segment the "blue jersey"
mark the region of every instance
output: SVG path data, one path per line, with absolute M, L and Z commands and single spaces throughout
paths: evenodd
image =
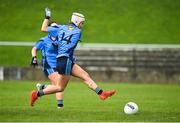
M 81 31 L 78 27 L 73 24 L 69 24 L 71 25 L 63 25 L 56 27 L 48 27 L 48 32 L 51 36 L 52 35 L 58 36 L 58 53 L 57 58 L 64 56 L 68 57 L 73 60 L 74 49 L 76 48 L 78 42 L 81 38 Z
M 52 68 L 56 68 L 57 59 L 56 61 L 57 53 L 58 53 L 57 50 L 57 45 L 56 43 L 58 42 L 51 40 L 51 37 L 50 36 L 46 36 L 42 38 L 35 44 L 34 48 L 35 47 L 38 49 L 36 50 L 41 50 L 42 52 L 42 59 L 43 67 L 45 67 L 45 68 L 50 66 Z

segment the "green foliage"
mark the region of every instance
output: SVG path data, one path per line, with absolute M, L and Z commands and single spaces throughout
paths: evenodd
M 89 43 L 93 42 L 94 43 L 98 42 L 99 43 L 156 43 L 160 44 L 167 43 L 179 44 L 180 39 L 179 30 L 178 26 L 180 25 L 180 0 L 52 0 L 17 0 L 16 2 L 12 0 L 0 0 L 0 22 L 1 24 L 0 29 L 1 31 L 0 36 L 0 40 L 4 40 L 9 41 L 14 40 L 19 41 L 35 41 L 46 34 L 41 33 L 40 29 L 44 16 L 44 8 L 48 6 L 52 11 L 52 19 L 57 21 L 62 24 L 67 24 L 71 15 L 71 13 L 75 11 L 83 13 L 86 17 L 86 22 L 85 26 L 83 30 L 83 41 Z
M 118 91 L 114 96 L 105 101 L 101 101 L 98 97 L 93 91 L 88 89 L 83 83 L 75 82 L 70 82 L 65 91 L 64 102 L 64 109 L 62 110 L 57 109 L 56 104 L 55 95 L 44 96 L 38 100 L 33 108 L 29 106 L 29 98 L 31 90 L 35 88 L 36 83 L 28 82 L 19 82 L 13 81 L 9 82 L 8 81 L 4 82 L 0 82 L 0 121 L 9 122 L 15 121 L 22 122 L 29 122 L 33 121 L 50 122 L 54 121 L 59 122 L 61 121 L 66 122 L 79 122 L 81 121 L 86 122 L 90 121 L 99 122 L 108 122 L 112 121 L 117 122 L 140 122 L 144 121 L 153 122 L 179 122 L 180 120 L 180 85 L 172 85 L 138 84 L 116 83 L 98 83 L 100 87 L 106 90 L 114 88 Z M 137 103 L 140 109 L 138 114 L 134 115 L 128 115 L 124 114 L 123 109 L 124 106 L 128 101 L 132 101 Z

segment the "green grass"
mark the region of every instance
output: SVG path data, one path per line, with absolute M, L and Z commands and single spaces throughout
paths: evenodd
M 31 58 L 31 50 L 33 46 L 22 47 L 20 46 L 0 46 L 0 66 L 4 66 L 9 67 L 9 66 L 13 67 L 17 67 L 21 66 L 22 67 L 26 67 L 30 66 L 32 56 Z M 41 60 L 41 51 L 39 51 L 37 56 L 38 60 Z
M 18 0 L 15 2 L 12 0 L 0 0 L 0 24 L 1 22 L 0 31 L 1 29 L 0 37 L 0 41 L 38 41 L 41 37 L 47 34 L 40 32 L 40 28 L 44 17 L 44 8 L 48 6 L 52 9 L 52 20 L 55 20 L 61 24 L 67 24 L 71 15 L 73 11 L 81 12 L 85 15 L 86 19 L 85 26 L 83 30 L 82 41 L 84 43 L 117 43 L 122 44 L 126 43 L 133 44 L 137 44 L 141 43 L 146 44 L 180 44 L 179 26 L 180 24 L 180 0 L 52 0 Z M 0 46 L 0 66 L 28 66 L 31 58 L 30 57 L 30 47 L 16 47 Z
M 87 21 L 86 22 L 83 32 L 83 36 L 82 38 L 83 42 L 94 43 L 98 42 L 99 43 L 153 43 L 162 44 L 166 43 L 171 44 L 179 44 L 180 42 L 179 30 L 178 26 L 180 25 L 180 0 L 89 0 L 37 0 L 18 0 L 15 2 L 11 0 L 0 0 L 0 22 L 1 24 L 0 29 L 1 31 L 0 36 L 0 40 L 11 41 L 11 40 L 30 41 L 37 41 L 40 37 L 46 35 L 40 32 L 41 23 L 44 17 L 44 8 L 48 6 L 52 9 L 52 19 L 57 21 L 62 24 L 66 24 L 68 22 L 72 12 L 76 11 L 81 12 L 85 15 Z
M 30 65 L 31 61 L 31 48 L 33 47 L 15 47 L 3 46 L 5 47 L 0 47 L 0 53 L 1 57 L 0 60 L 1 58 L 0 64 L 4 66 L 26 66 L 26 67 Z
M 57 110 L 56 105 L 55 96 L 53 95 L 43 97 L 38 100 L 33 108 L 29 106 L 29 92 L 35 87 L 33 86 L 37 83 L 29 82 L 4 81 L 0 83 L 0 121 L 47 121 L 45 122 L 52 121 L 85 121 L 99 121 L 103 122 L 112 121 L 154 121 L 158 122 L 165 121 L 167 122 L 180 121 L 180 85 L 167 85 L 145 84 L 138 84 L 116 83 L 98 83 L 102 88 L 107 89 L 111 89 L 113 88 L 117 90 L 116 95 L 105 101 L 101 101 L 94 92 L 90 90 L 83 84 L 79 82 L 70 82 L 68 86 L 65 91 L 65 95 L 64 102 L 65 106 L 63 110 Z M 125 103 L 132 101 L 137 103 L 140 109 L 138 113 L 134 115 L 127 115 L 123 113 L 123 108 Z

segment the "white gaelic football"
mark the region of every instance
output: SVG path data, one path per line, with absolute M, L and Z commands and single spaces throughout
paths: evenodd
M 138 107 L 136 103 L 132 102 L 128 102 L 124 107 L 124 112 L 127 114 L 134 114 L 138 112 Z

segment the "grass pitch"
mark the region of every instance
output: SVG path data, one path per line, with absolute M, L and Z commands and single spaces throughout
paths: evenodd
M 44 16 L 44 8 L 49 7 L 52 11 L 52 20 L 55 20 L 61 24 L 68 24 L 72 12 L 79 12 L 84 14 L 86 19 L 85 25 L 83 29 L 82 41 L 89 43 L 95 42 L 93 43 L 138 43 L 149 44 L 153 43 L 158 44 L 180 44 L 179 28 L 180 22 L 180 0 L 52 0 L 16 0 L 16 3 L 12 0 L 0 0 L 0 21 L 1 25 L 0 28 L 1 32 L 0 36 L 0 40 L 5 41 L 37 41 L 41 37 L 47 34 L 39 32 Z
M 65 122 L 78 121 L 76 122 L 83 121 L 85 122 L 90 121 L 101 122 L 118 121 L 154 121 L 158 122 L 163 121 L 169 122 L 176 121 L 180 121 L 180 85 L 172 85 L 138 84 L 116 83 L 98 83 L 99 86 L 105 89 L 117 89 L 117 94 L 105 101 L 101 101 L 94 92 L 89 89 L 83 84 L 79 82 L 70 82 L 65 91 L 64 106 L 63 110 L 56 109 L 55 95 L 44 96 L 38 100 L 33 108 L 29 106 L 29 98 L 30 92 L 35 86 L 36 82 L 32 82 L 0 81 L 0 121 L 29 121 L 36 121 L 36 122 L 40 121 L 45 122 L 54 121 L 58 122 L 61 121 Z M 123 110 L 124 104 L 130 101 L 132 101 L 137 103 L 140 109 L 138 113 L 134 115 L 128 115 L 124 114 Z

